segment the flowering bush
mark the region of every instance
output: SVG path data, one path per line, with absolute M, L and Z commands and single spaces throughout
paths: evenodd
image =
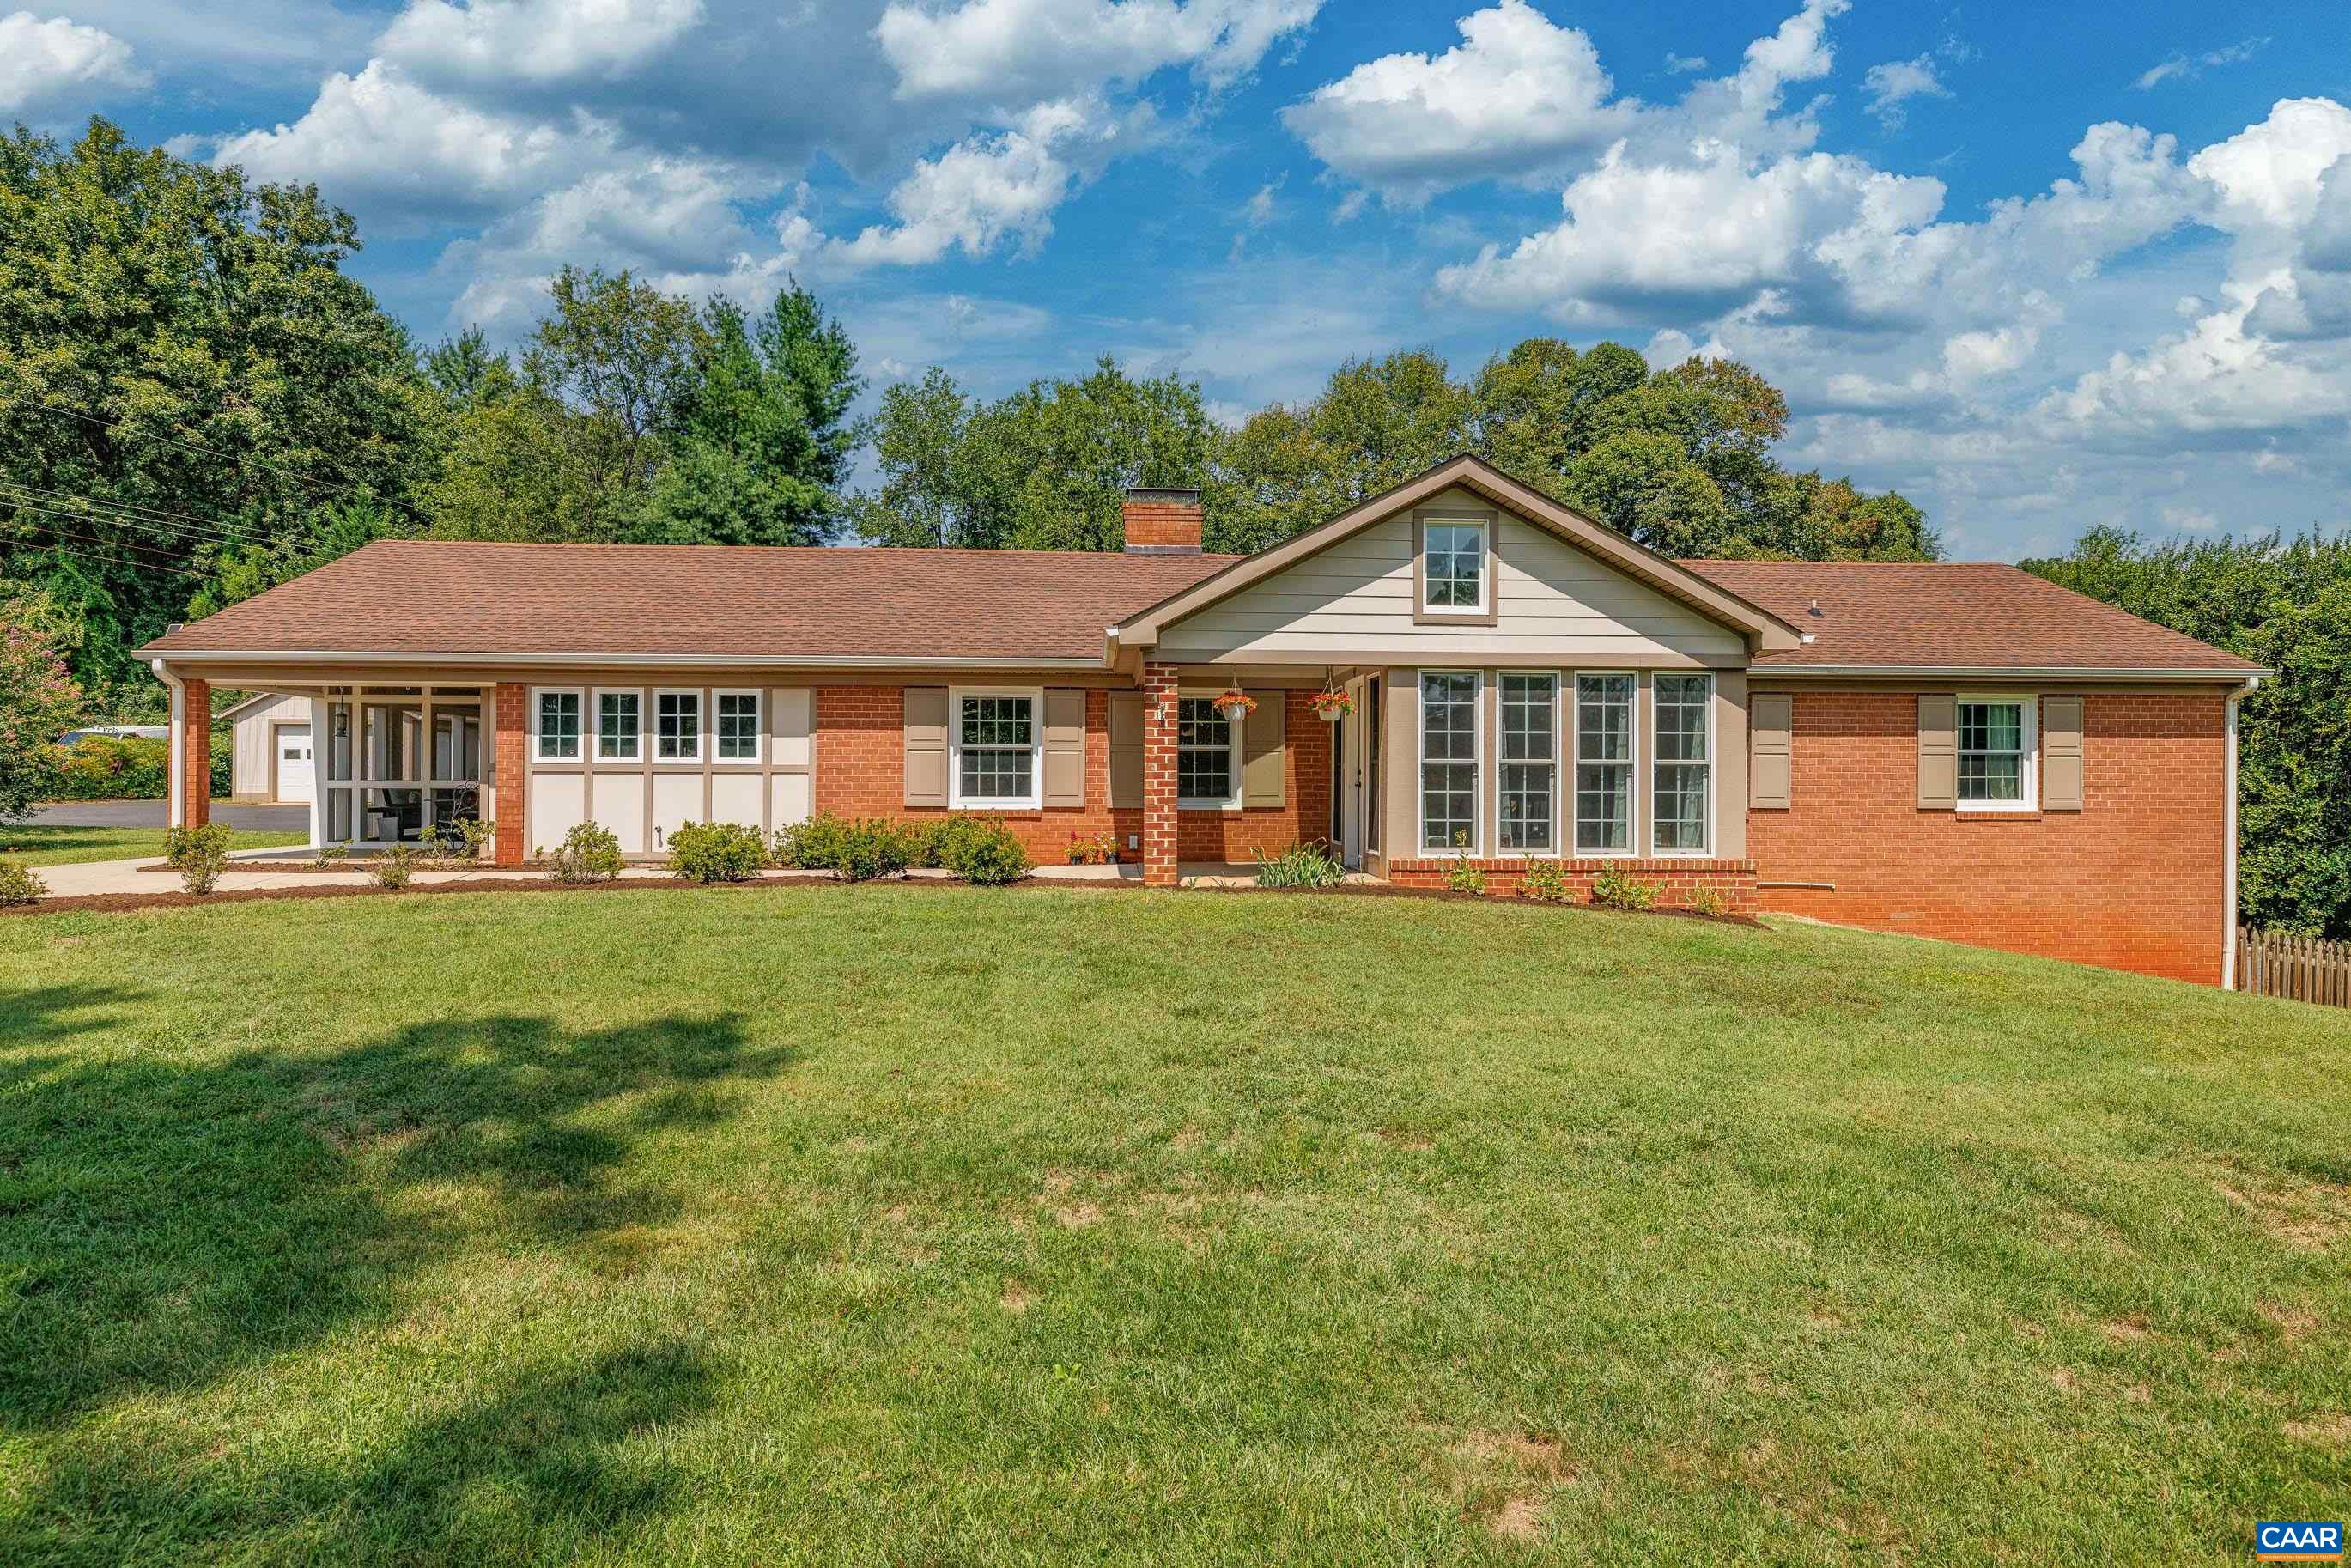
M 82 692 L 68 674 L 62 654 L 57 607 L 46 595 L 28 594 L 0 601 L 0 821 L 22 816 L 34 802 L 44 798 L 48 744 L 74 721 L 82 705 Z

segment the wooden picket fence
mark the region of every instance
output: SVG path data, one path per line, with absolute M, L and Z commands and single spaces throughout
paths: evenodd
M 2325 1005 L 2351 1008 L 2351 942 L 2301 937 L 2240 925 L 2237 937 L 2237 988 L 2242 991 Z

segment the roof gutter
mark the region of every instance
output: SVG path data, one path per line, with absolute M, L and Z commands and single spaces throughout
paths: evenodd
M 294 650 L 141 650 L 152 662 L 169 658 L 174 664 L 425 664 L 505 665 L 526 667 L 617 667 L 703 665 L 757 668 L 874 669 L 1091 669 L 1102 667 L 1105 661 L 1092 656 L 1041 657 L 772 655 L 703 653 L 551 653 Z
M 2085 666 L 1845 665 L 1779 664 L 1760 660 L 1750 666 L 1750 677 L 1849 678 L 1853 677 L 1964 679 L 2108 679 L 2138 681 L 2227 682 L 2256 681 L 2276 673 L 2267 669 Z

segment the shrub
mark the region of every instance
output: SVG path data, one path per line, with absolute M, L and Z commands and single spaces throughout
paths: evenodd
M 13 859 L 0 858 L 0 907 L 28 904 L 47 894 L 48 889 L 44 880 L 31 868 Z
M 885 819 L 846 820 L 821 812 L 792 829 L 788 849 L 779 849 L 778 864 L 788 852 L 790 863 L 805 869 L 834 871 L 847 881 L 862 881 L 899 874 L 913 863 L 940 864 L 966 829 L 963 819 L 950 819 L 919 830 Z
M 1719 890 L 1709 883 L 1699 883 L 1690 896 L 1688 907 L 1697 913 L 1710 916 L 1719 916 L 1724 912 L 1725 904 Z
M 1487 892 L 1487 875 L 1483 869 L 1467 859 L 1457 861 L 1445 873 L 1445 885 L 1448 891 L 1482 895 Z
M 203 896 L 214 891 L 225 865 L 231 837 L 228 828 L 217 823 L 198 827 L 176 827 L 166 830 L 165 852 L 168 863 L 180 873 L 185 890 L 192 894 Z
M 1614 864 L 1606 865 L 1594 876 L 1591 902 L 1596 906 L 1630 910 L 1646 910 L 1652 906 L 1657 894 L 1657 885 L 1634 878 Z
M 900 875 L 913 862 L 919 850 L 913 831 L 896 822 L 882 819 L 862 819 L 849 823 L 842 838 L 840 859 L 832 867 L 846 880 L 855 882 Z
M 1344 866 L 1324 843 L 1295 843 L 1274 857 L 1267 857 L 1261 850 L 1257 852 L 1256 883 L 1262 888 L 1319 888 L 1338 885 L 1345 879 Z
M 313 853 L 310 863 L 313 871 L 326 871 L 331 869 L 339 862 L 348 858 L 350 852 L 348 845 L 340 844 L 320 845 Z
M 669 835 L 671 870 L 684 878 L 699 883 L 738 883 L 754 876 L 767 863 L 767 845 L 759 830 L 733 823 L 686 823 Z
M 390 891 L 399 891 L 408 886 L 415 870 L 437 859 L 437 851 L 428 845 L 437 845 L 437 838 L 415 843 L 397 843 L 374 854 L 366 863 L 365 869 L 378 886 Z
M 1023 878 L 1033 864 L 1019 837 L 1000 818 L 966 819 L 963 831 L 956 835 L 946 867 L 970 883 L 980 885 L 1005 885 Z
M 473 817 L 457 820 L 455 826 L 462 842 L 465 860 L 477 862 L 483 857 L 484 850 L 495 847 L 496 821 L 483 821 Z
M 1521 880 L 1520 892 L 1525 898 L 1552 902 L 1566 902 L 1570 895 L 1566 874 L 1557 860 L 1538 860 L 1530 862 Z
M 541 850 L 538 856 L 552 880 L 559 883 L 573 885 L 609 881 L 618 877 L 624 864 L 617 839 L 609 830 L 590 821 L 573 825 L 560 846 L 551 854 Z
M 987 828 L 982 820 L 967 814 L 951 813 L 946 817 L 906 828 L 914 844 L 912 863 L 929 868 L 953 869 L 975 842 L 986 837 Z M 1001 820 L 989 819 L 998 826 Z
M 133 737 L 91 736 L 72 746 L 47 745 L 39 748 L 37 765 L 43 773 L 42 790 L 48 798 L 64 800 L 164 798 L 169 792 L 170 747 L 165 740 Z
M 820 812 L 804 821 L 778 828 L 773 834 L 769 852 L 770 863 L 781 868 L 831 869 L 839 858 L 840 841 L 847 824 L 829 812 Z

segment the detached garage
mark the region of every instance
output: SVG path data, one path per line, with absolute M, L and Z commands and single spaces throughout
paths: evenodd
M 313 798 L 312 722 L 310 699 L 306 695 L 259 694 L 215 716 L 214 724 L 233 726 L 234 749 L 232 800 L 243 803 L 309 803 Z

